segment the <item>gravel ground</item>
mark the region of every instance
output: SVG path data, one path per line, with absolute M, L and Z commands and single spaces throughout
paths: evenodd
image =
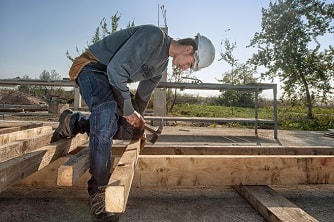
M 235 191 L 230 186 L 218 189 L 211 189 L 207 188 L 195 189 L 154 189 L 148 190 L 144 189 L 132 189 L 129 198 L 126 211 L 120 216 L 120 221 L 135 222 L 217 222 L 225 221 L 228 222 L 261 222 L 266 220 L 256 211 Z M 0 221 L 7 222 L 84 222 L 91 221 L 86 190 L 81 190 L 70 188 L 52 189 L 30 188 L 16 188 L 8 189 L 0 194 Z M 327 222 L 334 221 L 334 186 L 328 185 L 314 185 L 312 186 L 286 187 L 274 187 L 275 190 L 319 221 Z

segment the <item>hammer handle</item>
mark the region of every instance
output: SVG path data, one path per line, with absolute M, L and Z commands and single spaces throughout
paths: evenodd
M 144 128 L 152 133 L 154 133 L 158 130 L 152 126 L 149 125 L 145 123 L 144 127 L 146 127 Z

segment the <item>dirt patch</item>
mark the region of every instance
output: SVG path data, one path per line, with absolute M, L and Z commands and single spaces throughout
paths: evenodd
M 1 104 L 21 105 L 47 105 L 47 103 L 40 99 L 36 97 L 28 95 L 24 93 L 19 91 L 16 91 L 2 97 L 0 101 Z

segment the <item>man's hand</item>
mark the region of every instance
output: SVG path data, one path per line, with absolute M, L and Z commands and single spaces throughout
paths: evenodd
M 125 116 L 126 119 L 128 123 L 130 123 L 133 127 L 138 128 L 140 128 L 142 130 L 144 129 L 145 125 L 144 119 L 143 118 L 138 112 L 134 111 L 131 115 L 127 116 Z

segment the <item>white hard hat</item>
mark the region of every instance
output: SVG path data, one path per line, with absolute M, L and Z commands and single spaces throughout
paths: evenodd
M 195 39 L 194 39 L 197 45 L 197 49 L 194 54 L 195 61 L 192 67 L 191 68 L 193 71 L 197 71 L 203 68 L 207 67 L 212 64 L 213 61 L 215 57 L 215 50 L 214 46 L 210 40 L 204 36 L 203 36 L 198 33 L 195 37 Z

